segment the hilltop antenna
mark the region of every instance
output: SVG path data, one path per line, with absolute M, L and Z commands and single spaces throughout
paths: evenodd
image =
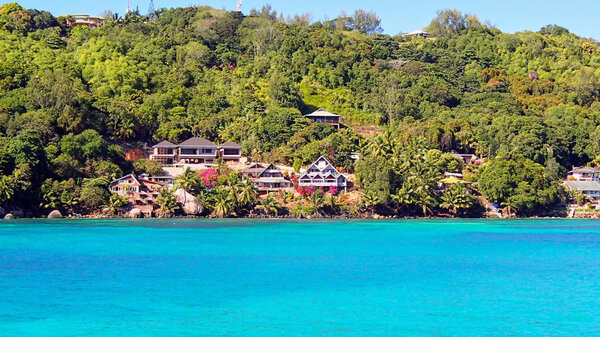
M 238 0 L 237 3 L 236 11 L 241 12 L 242 8 L 242 0 Z
M 148 10 L 148 16 L 150 19 L 154 19 L 155 17 L 155 12 L 154 1 L 152 0 L 150 0 L 150 4 Z
M 131 12 L 130 5 L 130 0 L 128 0 L 128 4 L 127 8 L 126 13 L 130 13 Z

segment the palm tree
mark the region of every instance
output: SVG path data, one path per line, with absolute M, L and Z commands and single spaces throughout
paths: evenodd
M 199 176 L 194 171 L 187 167 L 183 173 L 179 177 L 175 179 L 174 184 L 175 189 L 184 189 L 186 192 L 194 194 L 201 187 L 202 183 Z
M 14 194 L 14 180 L 9 176 L 1 176 L 0 179 L 0 204 L 2 204 L 11 199 Z
M 361 195 L 361 199 L 364 205 L 368 211 L 373 212 L 374 207 L 378 204 L 380 203 L 380 199 L 374 191 L 363 191 Z
M 454 215 L 458 214 L 459 210 L 467 209 L 471 207 L 473 203 L 472 197 L 466 193 L 466 189 L 462 185 L 458 184 L 454 184 L 441 197 L 441 201 L 440 207 L 450 210 Z
M 325 197 L 323 193 L 320 189 L 317 189 L 310 195 L 309 200 L 315 209 L 315 211 L 319 212 L 325 204 Z
M 415 190 L 411 184 L 405 182 L 400 189 L 398 189 L 397 193 L 391 196 L 392 200 L 396 203 L 402 208 L 406 207 L 410 207 L 417 203 L 417 199 Z
M 224 217 L 230 213 L 232 209 L 233 204 L 228 191 L 220 187 L 215 196 L 215 203 L 213 207 L 215 214 L 219 217 Z
M 238 200 L 241 207 L 244 208 L 250 207 L 254 205 L 256 201 L 256 190 L 252 182 L 248 178 L 248 180 L 241 182 L 238 191 Z
M 113 215 L 119 211 L 120 209 L 128 204 L 128 202 L 126 198 L 118 195 L 116 194 L 111 194 L 107 205 L 103 206 L 109 209 L 110 214 Z
M 280 205 L 275 199 L 271 193 L 269 193 L 265 198 L 261 200 L 259 205 L 257 207 L 262 210 L 268 215 L 274 214 L 277 215 L 279 211 Z
M 515 205 L 515 204 L 511 198 L 507 198 L 506 201 L 502 202 L 501 205 L 505 210 L 508 216 L 513 216 L 516 208 Z
M 156 202 L 159 206 L 159 213 L 160 217 L 166 217 L 170 216 L 176 212 L 179 207 L 176 199 L 172 192 L 166 189 L 162 189 L 159 195 L 156 200 Z

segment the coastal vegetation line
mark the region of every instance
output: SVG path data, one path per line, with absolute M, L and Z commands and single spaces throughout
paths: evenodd
M 441 10 L 424 32 L 393 36 L 382 34 L 376 13 L 362 11 L 328 21 L 312 22 L 307 14 L 283 19 L 268 5 L 247 15 L 200 6 L 159 10 L 142 16 L 138 11 L 105 17 L 97 28 L 72 25 L 73 17 L 55 17 L 48 13 L 11 3 L 0 6 L 0 203 L 6 212 L 32 216 L 47 215 L 52 209 L 67 214 L 117 213 L 128 201 L 108 191 L 112 181 L 130 173 L 163 176 L 162 164 L 146 159 L 152 145 L 164 140 L 177 144 L 196 136 L 221 144 L 236 142 L 245 158 L 293 167 L 286 175 L 290 180 L 321 156 L 350 178 L 354 189 L 342 194 L 316 188 L 260 195 L 240 171 L 216 162 L 214 181 L 202 180 L 207 171 L 189 171 L 174 180 L 174 186 L 185 190 L 202 202 L 205 215 L 226 216 L 290 214 L 303 215 L 483 216 L 485 209 L 502 209 L 505 215 L 538 215 L 564 211 L 562 204 L 595 202 L 593 195 L 561 183 L 573 167 L 594 166 L 600 161 L 600 47 L 596 41 L 576 36 L 563 27 L 549 25 L 536 32 L 505 33 L 471 15 L 454 10 Z M 305 116 L 321 108 L 344 117 L 341 129 L 326 123 L 314 123 Z M 171 192 L 165 190 L 157 201 L 161 215 L 174 214 L 181 206 Z M 441 185 L 447 174 L 461 174 L 460 182 Z M 476 159 L 466 164 L 457 154 L 473 155 Z

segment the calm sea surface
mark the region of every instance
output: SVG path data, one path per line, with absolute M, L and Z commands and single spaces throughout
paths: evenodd
M 600 222 L 561 220 L 468 221 L 400 221 L 378 222 L 339 221 L 301 222 L 229 220 L 51 221 L 28 221 L 0 222 L 0 336 L 178 336 L 600 336 Z

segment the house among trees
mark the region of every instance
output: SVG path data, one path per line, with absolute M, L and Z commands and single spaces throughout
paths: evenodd
M 284 174 L 273 164 L 267 165 L 259 163 L 255 163 L 243 171 L 243 176 L 250 178 L 257 190 L 262 193 L 276 192 L 291 189 L 293 186 L 292 182 L 285 178 Z
M 476 155 L 472 154 L 466 154 L 452 153 L 453 156 L 462 160 L 464 164 L 473 164 L 477 161 L 478 157 Z
M 429 32 L 421 30 L 417 30 L 401 35 L 404 36 L 410 37 L 417 36 L 427 38 L 430 36 Z
M 225 161 L 233 161 L 237 162 L 240 160 L 241 156 L 241 151 L 242 147 L 238 144 L 234 142 L 230 141 L 220 146 L 219 145 L 220 157 Z
M 104 17 L 96 16 L 92 16 L 84 14 L 77 14 L 73 15 L 64 15 L 66 18 L 66 22 L 68 27 L 72 27 L 83 26 L 91 28 L 98 28 L 106 20 Z
M 224 161 L 239 161 L 241 158 L 241 146 L 231 141 L 219 146 L 209 140 L 199 137 L 193 137 L 177 145 L 165 140 L 153 146 L 150 160 L 157 161 L 167 165 L 182 163 L 183 164 L 213 164 L 218 157 L 222 157 Z
M 302 187 L 321 187 L 331 189 L 332 187 L 347 190 L 348 178 L 345 174 L 340 173 L 325 157 L 322 156 L 310 166 L 306 172 L 299 177 L 298 185 Z
M 218 146 L 214 143 L 206 139 L 199 137 L 192 137 L 178 145 L 178 162 L 186 164 L 213 164 L 217 157 Z
M 326 123 L 331 125 L 339 129 L 341 125 L 340 118 L 341 120 L 341 116 L 329 112 L 323 109 L 319 109 L 314 112 L 310 114 L 304 115 L 314 123 Z
M 111 182 L 109 188 L 112 193 L 125 197 L 131 205 L 134 205 L 142 211 L 147 216 L 151 216 L 154 209 L 154 205 L 161 189 L 168 188 L 165 184 L 157 182 L 145 177 L 140 176 L 139 180 L 134 174 L 130 174 Z
M 594 203 L 598 203 L 600 200 L 600 182 L 591 180 L 585 181 L 572 181 L 566 180 L 565 185 L 571 190 L 577 190 L 581 192 L 587 199 Z
M 590 167 L 574 167 L 569 173 L 568 180 L 573 181 L 600 181 L 600 170 Z

